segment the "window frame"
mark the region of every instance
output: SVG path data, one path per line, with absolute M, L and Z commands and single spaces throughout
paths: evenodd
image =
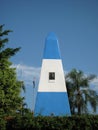
M 49 72 L 49 76 L 48 74 L 49 78 L 48 76 L 49 81 L 54 82 L 55 80 L 55 72 Z

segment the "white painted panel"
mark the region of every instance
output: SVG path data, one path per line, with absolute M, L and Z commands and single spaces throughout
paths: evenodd
M 57 60 L 59 59 L 43 59 L 42 64 L 40 79 L 38 90 L 40 92 L 66 92 L 66 87 L 65 82 L 64 73 L 62 65 L 62 63 L 61 59 Z M 52 81 L 52 79 L 50 82 L 49 77 L 49 72 L 55 72 L 55 80 Z

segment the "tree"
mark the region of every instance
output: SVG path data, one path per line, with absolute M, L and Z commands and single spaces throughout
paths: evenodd
M 74 114 L 75 114 L 77 110 L 77 112 L 79 115 L 83 113 L 88 113 L 88 103 L 90 104 L 94 112 L 96 112 L 96 108 L 98 104 L 98 96 L 96 92 L 97 91 L 95 91 L 91 89 L 90 88 L 90 82 L 97 76 L 93 75 L 88 75 L 88 76 L 83 73 L 83 72 L 79 70 L 79 71 L 75 69 L 74 69 L 66 75 L 66 83 L 69 99 L 71 109 L 71 113 Z
M 1 25 L 0 28 L 0 111 L 4 111 L 2 112 L 5 113 L 6 116 L 10 115 L 10 116 L 14 114 L 17 110 L 21 108 L 21 104 L 23 104 L 23 99 L 20 95 L 21 90 L 24 85 L 23 86 L 23 81 L 19 81 L 17 78 L 16 73 L 16 69 L 11 67 L 12 63 L 10 61 L 10 57 L 14 56 L 20 49 L 21 48 L 7 48 L 6 45 L 8 43 L 9 39 L 4 37 L 6 36 L 11 32 L 13 31 L 9 30 L 3 30 L 4 25 Z

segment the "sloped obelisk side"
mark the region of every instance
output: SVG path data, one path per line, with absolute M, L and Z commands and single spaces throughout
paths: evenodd
M 42 63 L 41 73 L 38 90 L 36 100 L 34 114 L 37 115 L 42 114 L 40 115 L 47 116 L 51 115 L 58 116 L 71 115 L 70 110 L 69 104 L 66 87 L 64 76 L 64 74 L 63 70 L 61 57 L 59 47 L 58 41 L 54 33 L 50 33 L 47 37 L 45 43 L 44 53 Z

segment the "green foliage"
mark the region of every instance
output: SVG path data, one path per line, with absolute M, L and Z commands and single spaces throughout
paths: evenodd
M 8 38 L 5 38 L 5 35 L 7 35 L 11 32 L 13 31 L 9 30 L 4 30 L 3 32 L 3 29 L 4 25 L 1 25 L 0 28 L 0 60 L 4 59 L 4 58 L 8 59 L 12 56 L 16 54 L 20 49 L 20 47 L 18 48 L 4 48 L 5 46 L 8 42 L 9 41 Z M 1 60 L 0 63 L 1 65 Z
M 7 125 L 6 130 L 11 130 L 9 129 L 18 130 L 27 130 L 31 129 L 38 130 L 45 130 L 43 129 L 48 130 L 97 130 L 98 128 L 98 115 L 94 116 L 95 115 L 85 115 L 79 116 L 63 117 L 52 117 L 54 116 L 45 117 L 41 116 L 33 117 L 32 114 L 33 113 L 27 112 L 28 113 L 23 116 L 19 116 L 19 115 L 10 120 L 7 121 Z
M 17 80 L 15 70 L 14 68 L 10 68 L 10 62 L 6 60 L 4 64 L 6 65 L 2 66 L 5 68 L 3 70 L 1 66 L 0 69 L 0 108 L 3 108 L 5 112 L 5 113 L 9 113 L 9 114 L 18 108 L 22 102 L 22 98 L 20 97 L 21 87 L 23 84 L 22 82 Z
M 4 117 L 6 118 L 10 116 L 10 117 L 14 115 L 15 115 L 16 111 L 20 109 L 21 109 L 21 107 L 23 103 L 23 99 L 20 95 L 21 90 L 23 86 L 23 82 L 18 80 L 17 79 L 15 68 L 13 68 L 11 67 L 12 63 L 9 61 L 11 56 L 15 55 L 17 51 L 19 51 L 20 48 L 7 48 L 6 45 L 8 42 L 8 38 L 5 38 L 5 35 L 7 35 L 12 31 L 8 30 L 4 30 L 3 32 L 3 29 L 4 25 L 1 25 L 0 28 L 0 124 L 1 130 L 5 129 L 3 128 L 5 127 L 2 127 L 5 123 Z
M 8 120 L 7 121 L 7 125 L 6 126 L 8 130 L 10 129 L 15 130 L 13 129 L 18 130 L 23 130 L 21 129 L 28 130 L 32 125 L 33 113 L 31 113 L 31 111 L 29 109 L 25 108 L 23 110 L 16 113 L 16 114 L 12 119 Z
M 3 109 L 0 109 L 0 130 L 6 130 L 6 120 L 4 119 L 6 115 L 5 114 Z
M 98 104 L 98 93 L 97 95 L 96 91 L 90 89 L 90 85 L 88 84 L 97 76 L 93 75 L 88 75 L 88 76 L 83 73 L 82 71 L 78 71 L 75 69 L 74 69 L 66 75 L 66 84 L 68 92 L 69 102 L 70 102 L 71 112 L 72 114 L 76 114 L 76 109 L 77 111 L 77 113 L 80 114 L 86 113 L 87 115 L 88 111 L 88 103 L 90 104 L 94 112 L 96 112 L 96 108 Z

